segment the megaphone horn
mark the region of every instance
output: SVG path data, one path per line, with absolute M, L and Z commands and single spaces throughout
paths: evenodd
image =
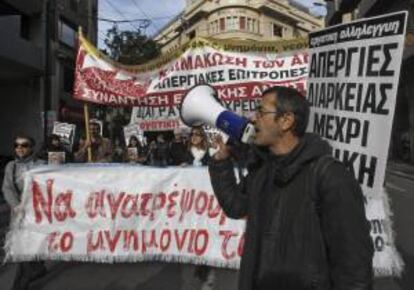
M 210 85 L 203 84 L 195 86 L 188 91 L 181 101 L 180 112 L 181 120 L 188 126 L 193 127 L 207 125 L 221 129 L 233 139 L 246 143 L 251 143 L 255 133 L 254 125 L 246 118 L 240 116 L 224 108 L 218 100 L 217 91 Z

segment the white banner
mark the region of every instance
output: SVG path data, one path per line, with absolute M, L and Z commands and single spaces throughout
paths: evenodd
M 310 61 L 307 98 L 312 107 L 308 130 L 319 134 L 330 142 L 334 149 L 334 156 L 343 162 L 352 171 L 359 182 L 368 201 L 366 208 L 368 218 L 371 223 L 371 234 L 375 248 L 374 263 L 378 275 L 399 274 L 403 265 L 394 246 L 390 222 L 390 214 L 387 197 L 383 186 L 399 79 L 407 14 L 402 12 L 336 26 L 310 34 Z
M 294 51 L 282 53 L 233 52 L 220 50 L 207 46 L 189 49 L 179 58 L 159 70 L 158 76 L 153 79 L 147 91 L 148 96 L 142 99 L 143 105 L 134 107 L 130 122 L 139 124 L 140 128 L 145 131 L 170 130 L 176 126 L 184 126 L 180 121 L 178 106 L 187 90 L 197 84 L 208 83 L 217 89 L 219 99 L 224 107 L 241 115 L 247 116 L 256 109 L 256 104 L 260 99 L 262 91 L 271 86 L 277 85 L 294 87 L 300 91 L 304 92 L 306 85 L 308 61 L 308 54 L 304 51 Z
M 253 43 L 248 51 L 239 52 L 224 50 L 225 45 L 201 39 L 196 39 L 189 44 L 184 51 L 162 58 L 157 62 L 145 67 L 124 66 L 113 62 L 105 57 L 94 46 L 81 36 L 79 40 L 80 45 L 77 58 L 74 91 L 74 98 L 84 101 L 114 106 L 134 106 L 131 118 L 131 123 L 137 124 L 140 130 L 147 131 L 154 131 L 171 130 L 184 126 L 180 119 L 179 108 L 183 95 L 193 86 L 199 84 L 210 84 L 218 90 L 218 97 L 224 106 L 231 110 L 244 115 L 254 111 L 263 90 L 273 85 L 290 86 L 304 92 L 306 85 L 308 58 L 306 47 L 306 42 L 302 39 L 263 43 Z
M 72 152 L 72 147 L 73 149 L 75 135 L 76 125 L 74 124 L 59 122 L 55 121 L 53 127 L 53 134 L 60 136 L 60 139 L 62 144 L 65 148 L 67 151 Z
M 245 222 L 227 219 L 213 194 L 207 168 L 158 168 L 122 165 L 72 165 L 59 167 L 42 167 L 27 173 L 22 203 L 25 211 L 14 222 L 12 231 L 8 235 L 6 247 L 8 258 L 14 261 L 39 259 L 54 260 L 70 260 L 104 262 L 131 262 L 147 260 L 155 260 L 192 263 L 234 268 L 238 268 L 243 245 Z

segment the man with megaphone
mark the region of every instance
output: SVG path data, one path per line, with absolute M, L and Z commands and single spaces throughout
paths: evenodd
M 236 115 L 223 109 L 216 100 L 213 88 L 204 85 L 193 88 L 187 95 L 189 103 L 184 100 L 181 113 L 186 123 L 209 124 L 223 129 L 222 123 L 227 123 L 224 128 L 231 138 L 253 144 L 249 145 L 252 157 L 248 165 L 248 174 L 237 184 L 231 156 L 231 147 L 218 139 L 219 149 L 210 162 L 209 169 L 213 188 L 219 202 L 228 217 L 238 219 L 247 218 L 244 250 L 241 262 L 239 285 L 239 290 L 303 290 L 307 289 L 330 290 L 365 290 L 372 289 L 373 271 L 372 267 L 373 247 L 369 232 L 370 228 L 365 216 L 363 196 L 359 184 L 343 164 L 331 158 L 331 148 L 328 143 L 315 134 L 305 133 L 309 117 L 309 106 L 305 98 L 295 89 L 284 87 L 274 87 L 266 90 L 252 120 L 238 119 L 233 116 L 223 118 L 223 113 Z M 246 126 L 253 127 L 254 131 L 246 130 Z M 202 107 L 194 108 L 202 102 Z

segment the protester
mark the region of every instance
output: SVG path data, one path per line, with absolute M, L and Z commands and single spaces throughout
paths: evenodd
M 129 139 L 127 146 L 124 151 L 124 161 L 126 162 L 130 162 L 144 164 L 147 162 L 147 158 L 148 152 L 147 148 L 139 141 L 137 137 L 133 135 Z
M 202 166 L 207 165 L 208 161 L 209 161 L 210 157 L 208 153 L 208 144 L 207 137 L 202 127 L 196 127 L 192 129 L 190 137 L 190 141 L 188 145 L 188 156 L 189 154 L 188 160 L 189 164 L 196 166 Z
M 168 165 L 169 153 L 169 145 L 164 138 L 164 134 L 159 134 L 157 137 L 156 141 L 150 142 L 149 160 L 148 164 L 152 166 L 159 166 L 163 167 Z
M 49 160 L 49 164 L 50 163 L 51 155 L 56 153 L 57 154 L 63 154 L 64 156 L 63 162 L 61 163 L 70 162 L 74 159 L 73 158 L 72 154 L 63 146 L 60 136 L 55 134 L 51 134 L 48 138 L 47 142 L 43 147 L 40 154 L 39 155 L 40 158 L 44 160 Z
M 110 140 L 102 136 L 101 133 L 100 123 L 94 120 L 89 121 L 90 141 L 87 141 L 86 138 L 81 139 L 79 143 L 79 148 L 77 152 L 75 152 L 74 157 L 76 161 L 81 162 L 88 162 L 88 148 L 91 148 L 92 156 L 92 162 L 112 162 L 112 146 Z
M 184 165 L 188 164 L 188 158 L 187 145 L 184 139 L 184 137 L 181 129 L 175 129 L 174 132 L 174 139 L 170 142 L 169 147 L 169 164 L 172 165 L 178 166 L 179 165 Z
M 14 217 L 22 210 L 20 206 L 24 183 L 24 173 L 37 166 L 44 164 L 44 161 L 36 158 L 34 151 L 35 142 L 33 138 L 25 135 L 18 135 L 14 140 L 14 147 L 15 159 L 11 161 L 6 165 L 2 188 L 5 200 L 10 205 L 12 214 Z M 17 265 L 17 266 L 13 289 L 16 290 L 21 290 L 25 289 L 31 281 L 45 274 L 45 268 L 41 262 L 24 262 Z
M 21 194 L 23 190 L 24 173 L 34 167 L 45 163 L 43 160 L 37 159 L 34 153 L 34 149 L 35 143 L 34 139 L 28 136 L 24 135 L 18 135 L 14 140 L 14 147 L 15 159 L 7 164 L 5 170 L 5 174 L 2 189 L 4 194 L 4 198 L 14 211 L 18 211 L 21 198 Z
M 255 137 L 253 146 L 254 158 L 248 168 L 249 174 L 237 184 L 234 175 L 233 165 L 229 158 L 231 148 L 218 139 L 219 150 L 210 163 L 209 170 L 214 191 L 225 213 L 231 218 L 247 218 L 244 250 L 241 262 L 239 289 L 246 290 L 288 289 L 293 290 L 315 289 L 324 290 L 342 289 L 365 290 L 372 289 L 373 271 L 372 267 L 373 247 L 369 232 L 370 228 L 365 216 L 363 195 L 360 187 L 350 171 L 341 163 L 332 159 L 330 146 L 317 135 L 305 133 L 309 114 L 309 106 L 303 96 L 293 88 L 275 87 L 265 91 L 260 105 L 253 120 L 257 132 Z

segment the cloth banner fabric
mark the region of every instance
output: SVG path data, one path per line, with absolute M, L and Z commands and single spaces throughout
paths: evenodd
M 179 167 L 161 168 L 133 165 L 68 165 L 43 167 L 27 172 L 22 203 L 25 212 L 15 219 L 6 241 L 7 257 L 14 261 L 21 261 L 37 259 L 48 260 L 69 260 L 103 262 L 132 262 L 154 260 L 203 264 L 221 267 L 238 268 L 242 250 L 245 224 L 244 220 L 233 220 L 226 218 L 213 193 L 206 167 L 183 168 Z
M 331 143 L 334 149 L 334 156 L 341 161 L 352 171 L 361 185 L 367 201 L 366 207 L 367 217 L 371 224 L 371 234 L 375 250 L 374 263 L 377 275 L 400 275 L 403 264 L 394 246 L 393 236 L 387 195 L 383 187 L 395 105 L 396 101 L 406 25 L 407 12 L 400 12 L 378 17 L 366 19 L 332 27 L 310 34 L 310 61 L 307 98 L 311 106 L 311 113 L 308 129 L 320 135 Z
M 204 42 L 198 45 L 191 46 L 180 55 L 166 63 L 150 70 L 143 71 L 111 62 L 98 53 L 94 47 L 81 37 L 76 66 L 74 96 L 78 100 L 115 106 L 134 106 L 131 118 L 131 123 L 138 123 L 142 131 L 157 131 L 170 130 L 185 126 L 180 120 L 179 107 L 182 98 L 188 89 L 198 84 L 207 83 L 215 87 L 218 91 L 218 97 L 225 107 L 242 115 L 248 116 L 255 108 L 262 91 L 268 87 L 274 85 L 291 86 L 301 91 L 305 91 L 306 85 L 308 58 L 307 53 L 303 50 L 268 52 L 240 52 L 228 51 L 215 47 L 213 43 Z

